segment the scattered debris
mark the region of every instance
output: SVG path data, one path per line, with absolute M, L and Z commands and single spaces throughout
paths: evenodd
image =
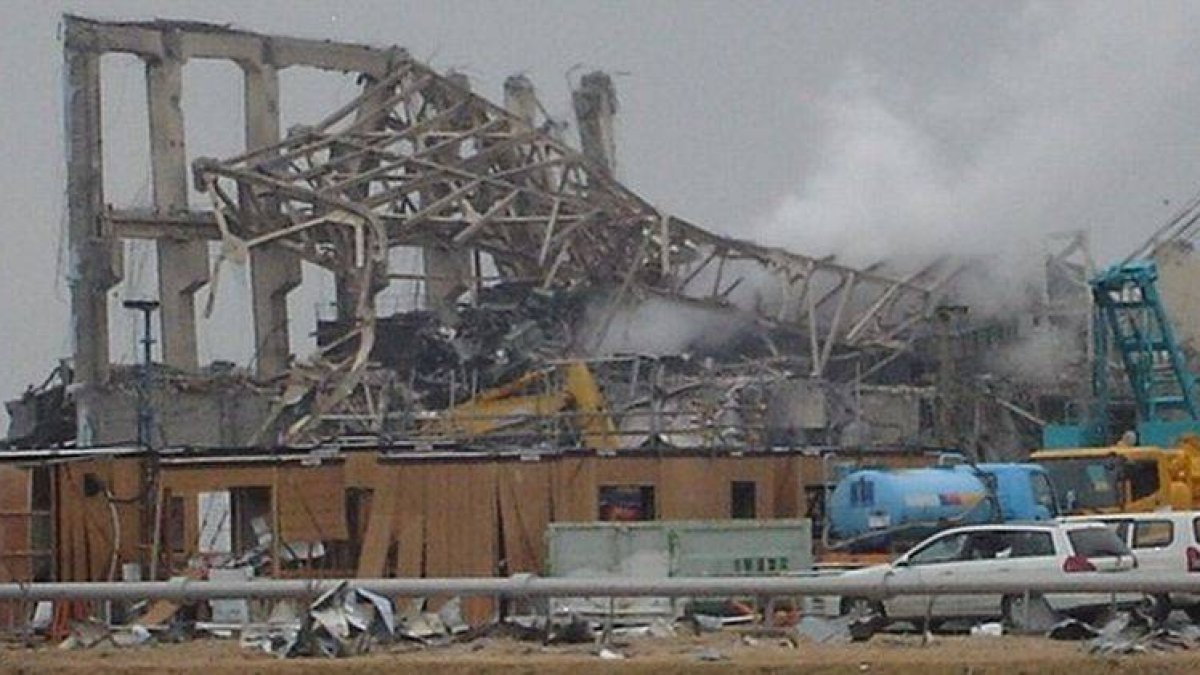
M 721 617 L 703 614 L 691 614 L 685 616 L 685 620 L 692 626 L 693 630 L 697 635 L 702 633 L 719 631 L 723 628 L 724 623 Z
M 268 616 L 266 622 L 272 625 L 289 625 L 298 624 L 300 617 L 292 600 L 285 599 L 276 601 L 272 605 Z
M 308 613 L 298 626 L 290 625 L 273 626 L 252 634 L 243 633 L 242 646 L 254 646 L 284 658 L 303 656 L 343 657 L 368 652 L 374 642 L 390 641 L 397 634 L 393 605 L 387 598 L 363 589 L 351 588 L 346 582 L 342 582 L 318 598 L 310 607 Z
M 94 648 L 103 644 L 110 644 L 117 647 L 126 648 L 148 644 L 155 639 L 145 626 L 138 624 L 111 627 L 100 621 L 94 619 L 72 622 L 70 635 L 58 644 L 59 648 L 65 650 Z
M 709 647 L 702 649 L 695 653 L 695 656 L 698 660 L 708 662 L 715 662 L 729 660 L 728 656 L 714 648 Z
M 41 601 L 36 604 L 33 615 L 30 622 L 30 628 L 35 631 L 47 631 L 52 625 L 54 612 L 53 603 L 48 601 Z
M 1158 622 L 1141 611 L 1136 609 L 1116 613 L 1099 628 L 1075 619 L 1068 619 L 1054 626 L 1046 635 L 1052 639 L 1086 641 L 1086 649 L 1090 652 L 1100 654 L 1130 654 L 1163 651 L 1190 650 L 1200 646 L 1200 627 L 1189 624 L 1177 624 Z
M 250 621 L 249 601 L 243 597 L 234 599 L 219 599 L 210 601 L 211 614 L 213 622 L 231 624 L 244 624 Z M 213 581 L 231 581 L 235 582 L 248 581 L 254 577 L 254 569 L 248 565 L 240 567 L 218 568 L 209 570 L 208 578 Z
M 970 629 L 970 636 L 995 637 L 999 637 L 1004 634 L 1003 625 L 998 622 L 989 622 L 972 626 Z
M 461 597 L 456 596 L 442 605 L 437 614 L 438 618 L 450 635 L 458 635 L 467 632 L 470 628 L 464 619 L 462 613 L 462 602 Z
M 647 628 L 648 633 L 650 637 L 662 639 L 674 637 L 677 635 L 675 625 L 661 618 L 656 618 L 651 621 Z
M 1153 621 L 1137 610 L 1115 613 L 1099 630 L 1099 635 L 1088 642 L 1088 650 L 1097 653 L 1111 653 L 1124 654 L 1145 652 L 1148 648 L 1148 643 L 1162 635 L 1160 631 L 1156 630 Z
M 439 614 L 424 611 L 425 599 L 418 598 L 409 603 L 405 610 L 399 618 L 398 635 L 403 638 L 419 642 L 423 644 L 444 643 L 449 641 L 449 633 Z
M 654 638 L 663 639 L 675 637 L 677 633 L 674 625 L 662 617 L 653 617 L 649 622 L 642 625 L 626 626 L 615 628 L 611 631 L 611 635 L 632 638 Z
M 259 649 L 267 653 L 283 656 L 292 650 L 296 644 L 299 632 L 299 625 L 278 625 L 263 627 L 248 626 L 242 631 L 240 643 L 243 648 L 250 648 Z
M 1100 632 L 1089 624 L 1074 618 L 1068 618 L 1054 625 L 1046 634 L 1050 639 L 1072 641 L 1090 639 L 1099 636 Z
M 111 633 L 110 638 L 114 645 L 121 647 L 132 647 L 146 644 L 152 641 L 152 636 L 150 632 L 145 626 L 138 624 L 132 624 L 119 630 L 115 630 Z
M 158 600 L 148 606 L 147 610 L 140 620 L 146 625 L 156 626 L 166 624 L 171 621 L 180 607 L 179 603 L 168 600 Z
M 597 655 L 604 660 L 624 660 L 628 657 L 621 653 L 603 646 L 598 652 Z
M 94 620 L 85 620 L 72 622 L 70 635 L 59 645 L 60 649 L 91 648 L 109 639 L 111 635 L 109 628 L 102 622 Z
M 547 631 L 546 644 L 575 644 L 591 642 L 594 640 L 594 628 L 591 622 L 576 615 L 571 615 L 568 621 L 564 624 L 551 623 Z
M 834 618 L 828 618 L 813 616 L 804 616 L 797 623 L 794 629 L 798 635 L 816 643 L 838 643 L 859 642 L 868 640 L 886 624 L 886 618 L 874 613 L 852 614 Z
M 548 635 L 548 627 L 544 619 L 538 616 L 526 615 L 506 616 L 502 621 L 480 628 L 480 634 L 490 637 L 509 638 L 521 641 L 534 642 L 546 642 Z
M 840 617 L 833 620 L 815 616 L 803 616 L 794 628 L 799 635 L 813 642 L 819 643 L 838 642 L 850 642 L 849 627 L 850 617 Z
M 73 369 L 65 362 L 61 362 L 39 386 L 29 386 L 19 399 L 7 402 L 5 406 L 10 420 L 5 442 L 11 447 L 23 447 L 42 448 L 64 444 L 74 439 L 76 431 L 75 404 L 68 392 L 74 378 Z
M 164 631 L 158 635 L 158 641 L 165 643 L 178 643 L 187 642 L 193 639 L 196 631 L 196 623 L 191 617 L 181 616 L 182 612 L 174 615 Z

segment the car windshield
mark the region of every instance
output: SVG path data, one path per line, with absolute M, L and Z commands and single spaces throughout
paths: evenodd
M 1068 536 L 1075 554 L 1087 557 L 1123 556 L 1131 555 L 1131 551 L 1112 530 L 1107 527 L 1088 527 L 1070 530 Z
M 1064 511 L 1071 512 L 1083 509 L 1106 508 L 1120 506 L 1120 491 L 1116 480 L 1114 471 L 1110 469 L 1110 459 L 1102 457 L 1091 457 L 1075 459 L 1045 459 L 1041 462 L 1046 469 L 1057 494 L 1058 502 Z

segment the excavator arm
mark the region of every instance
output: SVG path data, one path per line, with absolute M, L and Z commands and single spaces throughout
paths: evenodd
M 597 450 L 615 450 L 619 447 L 617 430 L 602 392 L 591 371 L 584 362 L 573 361 L 548 369 L 532 371 L 505 385 L 481 392 L 470 400 L 442 411 L 421 430 L 427 434 L 458 438 L 475 439 L 536 422 L 566 412 L 566 419 L 576 427 L 586 447 Z M 548 382 L 556 370 L 561 383 L 555 388 L 539 393 L 524 393 L 536 385 Z

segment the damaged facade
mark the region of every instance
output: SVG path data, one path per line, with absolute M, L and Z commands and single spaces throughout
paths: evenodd
M 614 179 L 616 90 L 603 72 L 585 75 L 573 97 L 582 153 L 563 140 L 564 123 L 547 117 L 528 79 L 509 78 L 501 105 L 474 94 L 464 76 L 438 73 L 402 50 L 272 36 L 183 22 L 111 23 L 65 18 L 69 229 L 74 355 L 53 378 L 12 404 L 5 494 L 27 495 L 13 510 L 32 515 L 25 526 L 5 529 L 6 548 L 28 552 L 11 578 L 114 579 L 129 562 L 154 579 L 237 561 L 274 576 L 477 576 L 542 570 L 542 535 L 550 522 L 598 520 L 615 514 L 664 519 L 813 516 L 836 462 L 919 464 L 940 449 L 960 449 L 985 460 L 1016 457 L 1045 419 L 1066 417 L 1084 379 L 1044 382 L 989 375 L 1003 350 L 1044 327 L 1087 336 L 1086 240 L 1073 238 L 1047 256 L 1045 282 L 1028 308 L 985 320 L 952 312 L 963 265 L 942 258 L 904 273 L 883 263 L 861 268 L 721 235 L 658 209 Z M 111 53 L 132 54 L 145 61 L 154 209 L 111 204 L 103 196 L 100 59 Z M 120 285 L 125 240 L 152 239 L 157 245 L 161 358 L 143 391 L 140 368 L 111 363 L 109 343 L 110 290 Z M 233 62 L 243 75 L 245 152 L 235 157 L 189 159 L 183 134 L 182 69 L 198 58 Z M 250 266 L 252 318 L 255 355 L 252 369 L 199 363 L 196 317 L 212 311 L 213 289 L 232 265 Z M 292 67 L 358 74 L 360 92 L 321 120 L 281 133 L 279 72 Z M 336 284 L 336 316 L 297 330 L 316 331 L 317 352 L 300 360 L 292 355 L 287 296 L 301 284 L 304 262 L 330 273 Z M 400 288 L 415 300 L 404 311 L 385 313 L 377 298 Z M 151 434 L 136 448 L 138 415 L 152 411 Z M 189 184 L 206 196 L 206 209 L 189 207 Z M 1067 339 L 1082 368 L 1087 339 Z M 466 613 L 478 619 L 492 609 L 477 598 Z M 396 264 L 407 252 L 419 254 L 419 270 Z

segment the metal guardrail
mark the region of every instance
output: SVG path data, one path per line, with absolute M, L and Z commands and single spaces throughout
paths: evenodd
M 1170 579 L 1147 579 L 1115 573 L 1071 574 L 1043 579 L 939 580 L 935 582 L 891 577 L 881 582 L 842 575 L 823 576 L 673 578 L 645 580 L 598 578 L 546 578 L 529 575 L 495 578 L 362 579 L 213 581 L 183 580 L 152 582 L 64 582 L 0 584 L 0 600 L 123 600 L 163 599 L 179 601 L 241 598 L 312 598 L 342 583 L 393 597 L 420 597 L 436 595 L 485 596 L 516 598 L 547 597 L 691 597 L 745 595 L 764 596 L 793 596 L 828 595 L 880 597 L 904 595 L 1062 593 L 1200 593 L 1200 574 L 1195 580 L 1178 577 Z

